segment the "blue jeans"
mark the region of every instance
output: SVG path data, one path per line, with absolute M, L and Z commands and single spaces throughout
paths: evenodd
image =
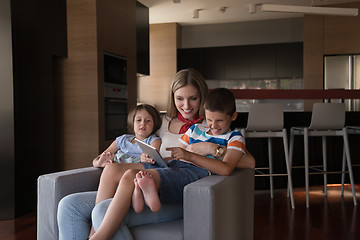
M 129 228 L 134 227 L 141 225 L 155 223 L 165 222 L 177 219 L 183 218 L 183 204 L 162 204 L 161 210 L 155 213 L 150 210 L 147 206 L 141 213 L 137 213 L 131 208 L 120 226 L 114 234 L 111 239 L 116 240 L 120 239 L 123 240 L 134 240 L 130 232 Z M 107 199 L 96 205 L 92 212 L 93 225 L 96 232 L 98 228 L 99 228 L 102 222 L 108 207 L 112 199 Z
M 107 208 L 111 201 L 111 199 L 106 200 L 95 206 L 96 192 L 85 192 L 72 194 L 65 197 L 59 202 L 57 216 L 59 232 L 59 240 L 84 240 L 88 237 L 91 227 L 91 218 L 93 223 L 95 230 L 100 226 Z M 182 204 L 163 204 L 160 212 L 154 213 L 148 208 L 146 207 L 142 213 L 137 214 L 131 208 L 130 210 L 119 228 L 115 233 L 112 239 L 133 239 L 131 234 L 128 228 L 151 223 L 158 223 L 183 218 L 183 211 Z

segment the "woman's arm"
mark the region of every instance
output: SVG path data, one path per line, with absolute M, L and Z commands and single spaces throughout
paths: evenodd
M 97 156 L 97 157 L 93 159 L 93 166 L 96 167 L 105 167 L 105 162 L 106 164 L 105 158 L 103 159 L 101 159 L 101 156 L 106 153 L 116 154 L 115 153 L 117 152 L 118 148 L 116 144 L 116 141 L 113 141 L 109 147 L 102 153 Z
M 185 150 L 185 146 L 179 146 L 181 147 L 168 148 L 166 149 L 172 152 L 172 157 L 176 159 L 183 159 L 191 162 L 205 168 L 211 172 L 216 174 L 221 175 L 227 176 L 231 174 L 237 165 L 240 159 L 242 158 L 243 154 L 240 150 L 228 149 L 222 161 L 207 157 Z

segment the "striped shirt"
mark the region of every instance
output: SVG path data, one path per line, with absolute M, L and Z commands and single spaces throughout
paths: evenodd
M 207 134 L 209 128 L 202 124 L 193 124 L 187 131 L 179 140 L 183 145 L 187 146 L 194 143 L 203 142 L 209 142 L 221 145 L 227 147 L 227 149 L 232 149 L 240 151 L 245 154 L 246 149 L 245 146 L 245 140 L 240 131 L 236 130 L 230 131 L 224 134 L 220 135 L 213 135 Z M 206 157 L 214 158 L 213 156 L 207 155 Z

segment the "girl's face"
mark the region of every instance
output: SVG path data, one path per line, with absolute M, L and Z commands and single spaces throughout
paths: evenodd
M 134 131 L 136 138 L 140 139 L 138 140 L 143 140 L 149 136 L 153 130 L 154 124 L 154 122 L 152 117 L 146 110 L 142 109 L 136 112 L 134 119 Z
M 198 90 L 192 85 L 187 85 L 179 89 L 174 92 L 174 99 L 175 105 L 179 113 L 185 118 L 189 120 L 193 120 L 194 116 L 199 113 L 200 103 L 200 94 Z

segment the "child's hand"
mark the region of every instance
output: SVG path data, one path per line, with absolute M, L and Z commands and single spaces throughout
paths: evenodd
M 186 149 L 187 151 L 195 153 L 199 155 L 205 156 L 208 155 L 212 155 L 216 154 L 216 150 L 218 149 L 219 145 L 214 143 L 208 142 L 199 142 L 197 143 L 193 143 L 187 146 Z M 226 147 L 223 146 L 223 148 L 226 152 Z
M 98 161 L 98 165 L 99 167 L 103 167 L 107 166 L 107 165 L 112 163 L 114 158 L 115 154 L 114 154 L 110 152 L 105 152 L 103 153 L 102 153 Z
M 155 163 L 155 159 L 154 161 L 153 159 L 149 157 L 150 156 L 144 153 L 142 153 L 140 157 L 141 162 L 154 164 Z
M 188 160 L 190 159 L 189 155 L 191 154 L 190 152 L 182 148 L 178 147 L 169 147 L 171 148 L 166 148 L 167 151 L 171 151 L 171 157 L 172 157 L 178 160 L 179 159 L 183 159 Z

